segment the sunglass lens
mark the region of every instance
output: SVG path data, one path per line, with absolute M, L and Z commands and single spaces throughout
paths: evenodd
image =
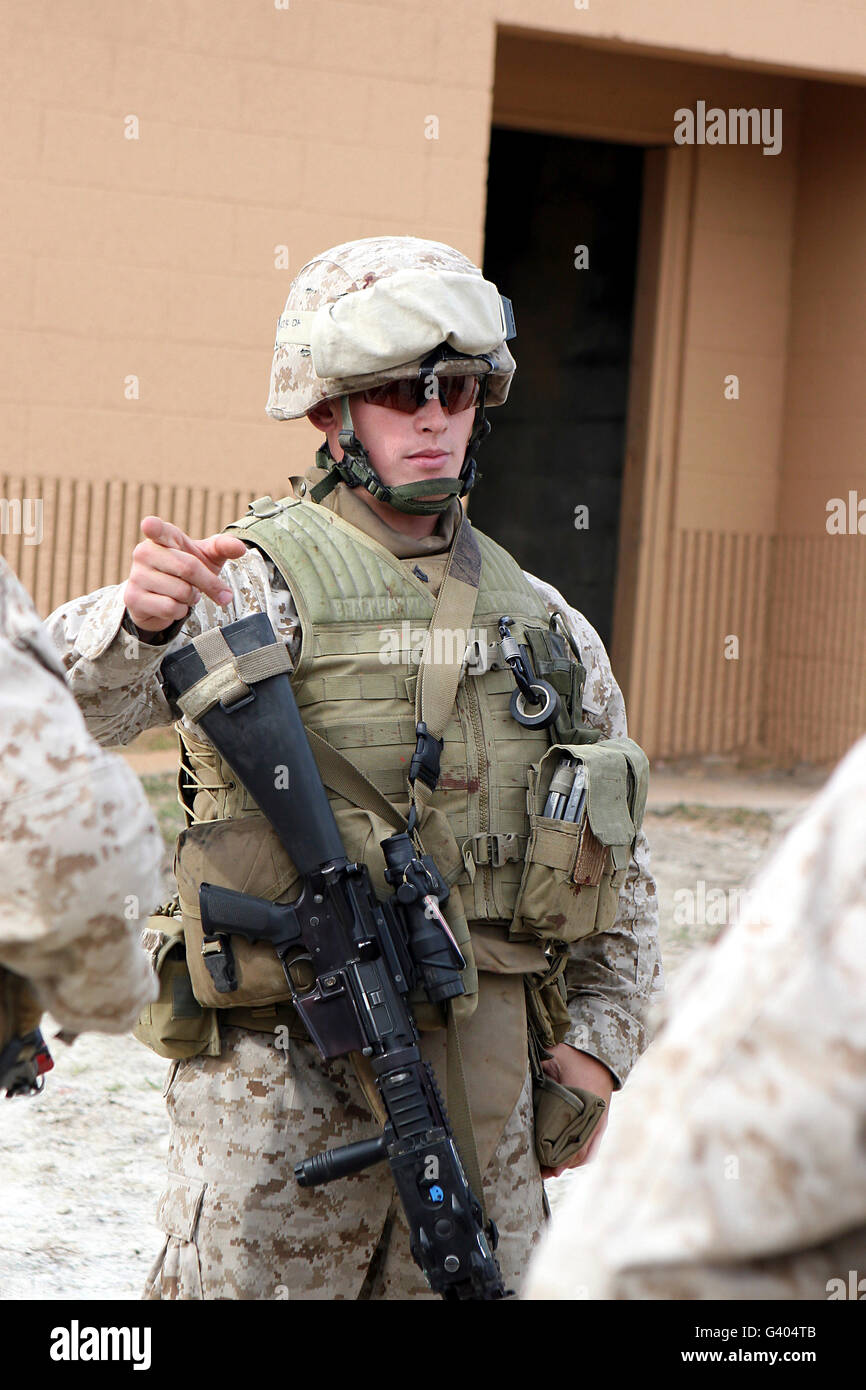
M 390 409 L 398 410 L 405 413 L 413 413 L 417 407 L 417 382 L 412 379 L 403 379 L 386 383 L 363 392 L 364 399 L 369 403 Z
M 440 381 L 440 391 L 444 401 L 445 407 L 450 414 L 460 413 L 476 403 L 479 391 L 479 377 L 472 375 L 458 377 L 444 378 Z
M 363 396 L 368 403 L 406 413 L 412 413 L 433 397 L 426 382 L 420 382 L 412 377 L 386 383 L 364 391 Z M 471 375 L 438 379 L 439 397 L 448 414 L 455 414 L 467 409 L 476 403 L 479 395 L 479 377 Z

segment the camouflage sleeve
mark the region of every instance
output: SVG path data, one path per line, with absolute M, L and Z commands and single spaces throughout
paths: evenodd
M 88 735 L 80 713 L 64 685 L 62 670 L 27 593 L 9 569 L 0 560 L 0 881 L 3 885 L 3 911 L 0 920 L 0 965 L 30 980 L 43 1004 L 68 1030 L 122 1031 L 131 1026 L 143 1006 L 156 996 L 156 982 L 137 940 L 140 919 L 158 903 L 162 888 L 162 840 L 137 777 L 120 760 L 100 749 Z
M 856 745 L 754 880 L 737 920 L 712 947 L 701 950 L 679 974 L 667 1007 L 668 1019 L 612 1112 L 606 1144 L 598 1159 L 569 1189 L 529 1275 L 529 1296 L 534 1298 L 771 1300 L 862 1298 L 866 1233 L 866 951 L 866 744 L 865 738 Z
M 597 1058 L 611 1070 L 619 1089 L 634 1064 L 649 1042 L 647 1024 L 649 1010 L 664 986 L 658 940 L 658 902 L 646 837 L 641 829 L 620 895 L 616 921 L 611 929 L 572 944 L 566 978 L 572 1028 L 563 1041 Z M 550 613 L 560 609 L 588 672 L 583 696 L 585 721 L 608 737 L 627 736 L 626 706 L 601 638 L 581 613 L 567 604 L 562 595 L 551 586 L 526 573 Z
M 94 738 L 103 745 L 126 745 L 148 728 L 174 722 L 157 677 L 163 657 L 190 642 L 193 637 L 214 626 L 222 626 L 253 613 L 267 612 L 277 636 L 283 637 L 295 661 L 300 641 L 300 627 L 294 603 L 279 571 L 257 548 L 250 546 L 242 557 L 226 560 L 221 572 L 234 597 L 224 608 L 203 596 L 182 622 L 175 623 L 162 634 L 141 633 L 132 623 L 124 604 L 125 583 L 104 588 L 60 606 L 48 617 L 46 625 L 65 668 L 68 684 Z

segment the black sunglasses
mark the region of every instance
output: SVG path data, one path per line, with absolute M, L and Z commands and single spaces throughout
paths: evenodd
M 432 386 L 437 388 L 440 402 L 449 415 L 459 413 L 475 405 L 479 397 L 481 378 L 475 374 L 447 377 L 437 377 L 431 373 L 423 377 L 398 379 L 364 391 L 360 393 L 367 403 L 411 414 L 434 398 Z

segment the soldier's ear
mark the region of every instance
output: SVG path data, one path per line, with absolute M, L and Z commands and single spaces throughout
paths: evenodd
M 333 426 L 339 424 L 339 409 L 336 403 L 332 401 L 319 403 L 307 412 L 307 418 L 319 429 L 325 433 Z

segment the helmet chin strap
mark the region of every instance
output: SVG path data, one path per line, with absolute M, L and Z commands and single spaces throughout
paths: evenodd
M 341 396 L 341 427 L 338 438 L 344 457 L 335 461 L 326 440 L 317 452 L 317 459 L 321 459 L 319 466 L 329 470 L 327 476 L 312 489 L 310 495 L 318 503 L 342 481 L 352 488 L 362 486 L 375 498 L 403 513 L 425 515 L 440 513 L 446 510 L 455 496 L 461 497 L 467 494 L 478 478 L 475 454 L 481 442 L 490 431 L 491 426 L 485 415 L 485 404 L 487 383 L 486 376 L 481 382 L 473 429 L 468 442 L 459 476 L 424 479 L 393 487 L 383 483 L 373 469 L 368 453 L 355 433 L 348 395 Z

